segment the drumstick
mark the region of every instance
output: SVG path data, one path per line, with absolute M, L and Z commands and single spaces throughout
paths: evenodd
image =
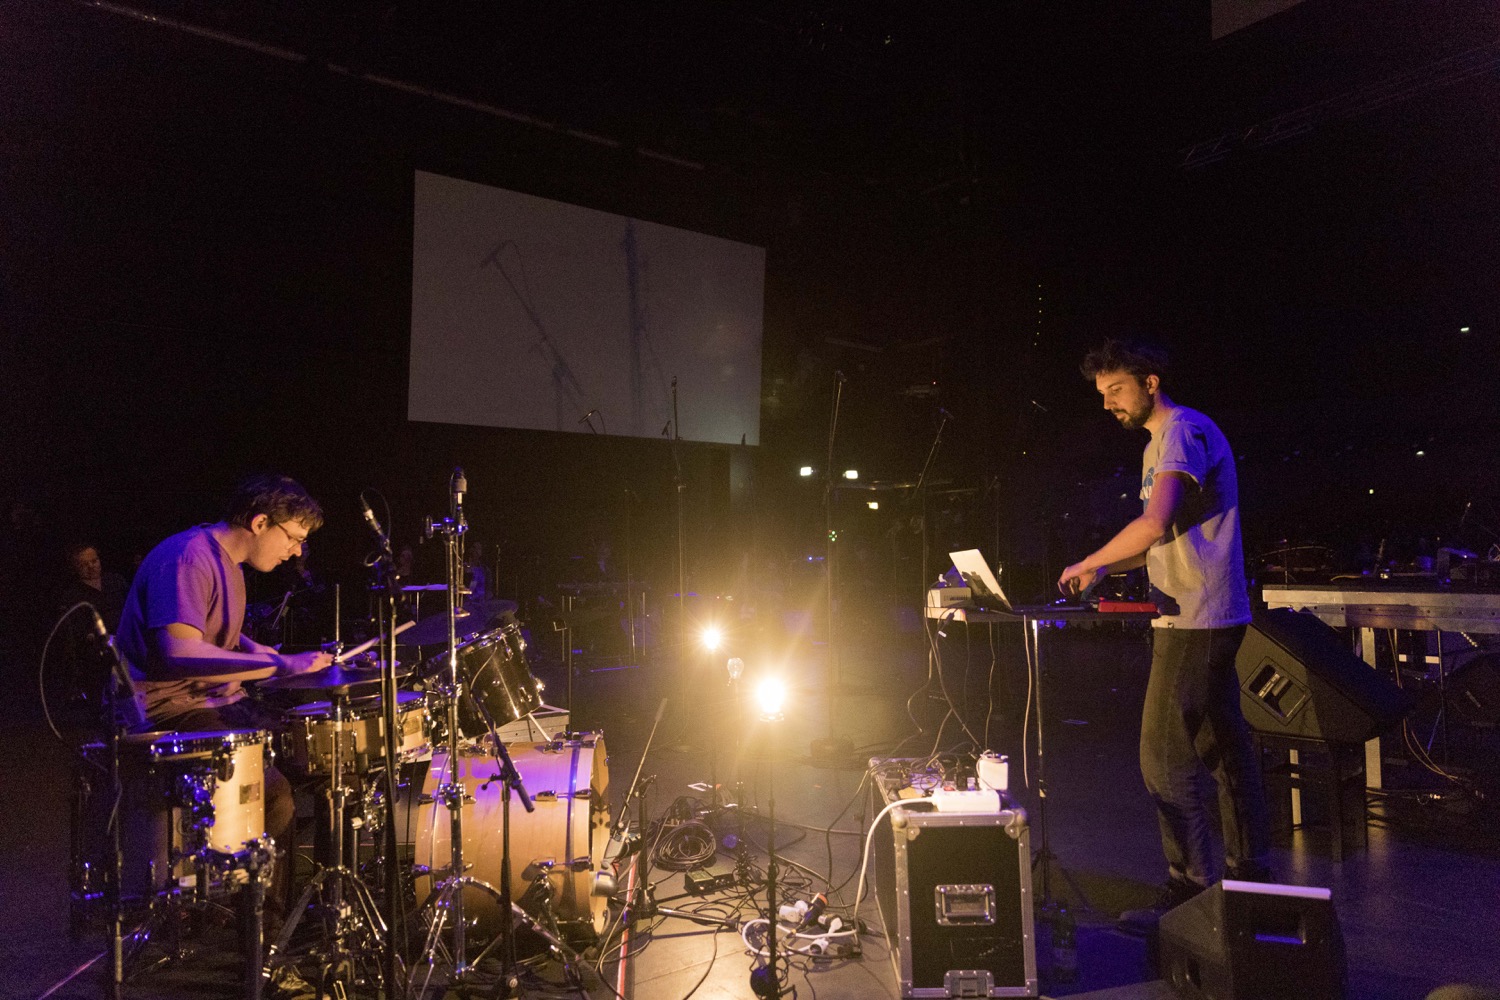
M 333 664 L 341 664 L 347 660 L 371 648 L 379 642 L 382 637 L 378 636 L 347 650 L 333 659 Z M 415 621 L 409 621 L 397 627 L 394 634 L 398 635 L 416 625 Z

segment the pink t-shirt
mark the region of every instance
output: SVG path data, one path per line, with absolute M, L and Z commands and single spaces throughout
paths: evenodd
M 150 631 L 179 622 L 199 630 L 207 641 L 225 650 L 238 650 L 246 605 L 245 581 L 241 567 L 211 533 L 209 525 L 201 525 L 165 539 L 148 554 L 135 575 L 122 616 L 117 641 L 132 669 L 149 718 L 156 721 L 195 709 L 221 707 L 245 697 L 240 682 L 209 682 L 171 677 L 149 639 Z

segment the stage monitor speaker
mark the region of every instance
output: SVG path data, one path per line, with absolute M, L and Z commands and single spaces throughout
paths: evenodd
M 1500 725 L 1500 653 L 1484 653 L 1464 664 L 1451 674 L 1447 682 L 1447 703 L 1451 706 L 1455 719 L 1475 726 L 1492 728 Z
M 1328 889 L 1253 883 L 1228 880 L 1213 886 L 1162 916 L 1159 926 L 1160 975 L 1179 996 L 1197 1000 L 1343 1000 L 1346 988 L 1346 960 L 1341 932 Z
M 1353 654 L 1335 630 L 1310 614 L 1281 609 L 1257 614 L 1247 631 L 1236 661 L 1243 714 L 1253 730 L 1266 733 L 1357 745 L 1376 736 L 1401 719 L 1413 706 L 1415 699 Z

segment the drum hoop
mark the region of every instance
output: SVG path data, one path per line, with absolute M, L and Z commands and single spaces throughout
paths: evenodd
M 286 717 L 296 722 L 329 723 L 334 721 L 331 703 L 325 702 L 312 702 L 285 710 Z M 343 722 L 363 721 L 379 717 L 382 707 L 378 695 L 373 695 L 365 699 L 357 699 L 346 706 Z M 424 696 L 419 692 L 398 690 L 397 711 L 398 717 L 421 709 Z M 321 707 L 315 711 L 309 707 L 315 705 Z
M 224 751 L 233 751 L 267 743 L 271 736 L 269 731 L 261 729 L 238 729 L 209 731 L 175 732 L 146 745 L 148 754 L 155 759 L 186 757 L 206 755 Z

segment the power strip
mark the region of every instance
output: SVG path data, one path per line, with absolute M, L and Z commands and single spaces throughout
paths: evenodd
M 930 798 L 939 812 L 962 813 L 998 813 L 1001 809 L 1001 798 L 999 793 L 993 790 L 950 790 L 938 788 L 934 790 Z

